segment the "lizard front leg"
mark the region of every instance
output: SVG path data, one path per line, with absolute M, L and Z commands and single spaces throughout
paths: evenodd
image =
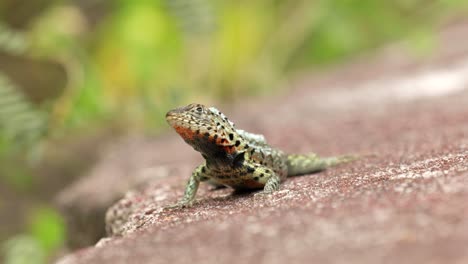
M 168 206 L 167 208 L 171 208 L 188 207 L 192 206 L 194 201 L 195 201 L 195 196 L 197 192 L 199 185 L 200 182 L 208 180 L 208 178 L 206 174 L 207 169 L 205 164 L 198 166 L 193 172 L 186 186 L 183 198 L 180 201 L 173 205 Z

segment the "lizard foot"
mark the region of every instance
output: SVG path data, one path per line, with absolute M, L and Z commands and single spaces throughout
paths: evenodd
M 164 209 L 176 209 L 187 208 L 192 207 L 195 203 L 195 201 L 188 201 L 182 200 L 178 202 L 177 203 L 165 206 Z
M 262 200 L 269 197 L 273 192 L 261 191 L 260 191 L 254 194 L 254 200 Z

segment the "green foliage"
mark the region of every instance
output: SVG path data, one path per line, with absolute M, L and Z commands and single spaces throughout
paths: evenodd
M 58 58 L 67 66 L 70 82 L 63 96 L 52 107 L 52 131 L 70 130 L 104 121 L 117 121 L 127 127 L 138 128 L 156 128 L 164 124 L 163 115 L 166 109 L 190 101 L 207 101 L 218 99 L 233 101 L 242 96 L 263 93 L 271 93 L 292 71 L 306 67 L 326 65 L 345 59 L 360 52 L 377 47 L 392 39 L 406 38 L 411 40 L 412 46 L 418 53 L 428 53 L 433 45 L 432 32 L 433 26 L 440 20 L 465 6 L 461 0 L 436 0 L 429 3 L 419 0 L 405 0 L 381 2 L 370 0 L 271 1 L 263 0 L 252 1 L 172 0 L 149 1 L 145 0 L 119 0 L 108 6 L 108 15 L 103 16 L 94 28 L 90 28 L 82 11 L 72 4 L 57 4 L 45 11 L 33 24 L 28 44 L 35 55 Z
M 174 23 L 164 11 L 163 6 L 156 1 L 139 1 L 131 2 L 121 1 L 115 12 L 104 21 L 102 26 L 99 30 L 101 36 L 96 39 L 93 61 L 97 67 L 97 73 L 103 82 L 102 91 L 105 97 L 104 103 L 112 114 L 118 114 L 121 119 L 138 126 L 138 122 L 142 124 L 147 120 L 160 120 L 162 119 L 153 115 L 162 113 L 159 110 L 169 107 L 168 97 L 171 92 L 170 86 L 175 87 L 182 83 L 177 81 L 181 76 L 177 69 L 182 67 L 180 58 L 181 54 L 181 42 L 180 35 Z M 152 30 L 140 30 L 146 28 Z
M 190 37 L 195 37 L 198 35 L 211 33 L 214 29 L 215 25 L 213 7 L 208 0 L 193 0 L 189 1 L 185 0 L 165 0 L 164 3 L 167 7 L 167 11 L 174 16 L 177 24 L 184 33 Z
M 3 247 L 4 258 L 3 263 L 8 264 L 46 264 L 46 254 L 44 250 L 41 246 L 39 242 L 33 237 L 29 235 L 18 235 L 13 237 L 8 240 L 2 245 Z
M 63 244 L 65 236 L 65 229 L 63 220 L 59 214 L 54 210 L 48 207 L 41 207 L 34 209 L 29 218 L 29 232 L 40 244 L 45 251 L 49 253 L 61 246 Z
M 27 47 L 27 43 L 22 34 L 13 30 L 11 30 L 5 25 L 0 21 L 0 50 L 3 50 L 13 54 L 19 54 L 23 53 L 26 49 Z
M 27 166 L 18 164 L 29 163 L 35 161 L 39 143 L 46 131 L 47 127 L 46 115 L 38 109 L 32 105 L 7 77 L 0 72 L 0 182 L 5 182 L 16 190 L 28 190 L 32 185 L 33 179 Z
M 46 119 L 45 115 L 33 106 L 28 101 L 8 78 L 0 72 L 0 151 L 5 151 L 5 149 L 16 150 L 30 147 L 40 139 L 46 128 Z
M 3 158 L 13 155 L 16 155 L 36 144 L 41 138 L 45 131 L 47 126 L 46 121 L 46 115 L 30 103 L 15 84 L 4 74 L 0 70 L 0 165 Z M 26 51 L 27 43 L 25 37 L 22 33 L 10 29 L 2 23 L 0 23 L 0 51 L 16 55 L 21 55 Z M 0 175 L 3 173 L 0 168 Z
M 28 233 L 16 235 L 6 241 L 2 246 L 5 264 L 40 264 L 47 263 L 49 258 L 57 249 L 63 245 L 65 236 L 65 227 L 62 219 L 57 212 L 50 208 L 46 207 L 39 207 L 31 212 L 29 219 Z
M 69 92 L 73 93 L 64 99 L 64 101 L 58 104 L 56 110 L 60 112 L 55 121 L 60 122 L 55 124 L 57 127 L 64 127 L 73 128 L 86 126 L 86 125 L 95 120 L 104 118 L 106 114 L 106 106 L 107 104 L 101 88 L 102 86 L 99 81 L 93 68 L 89 66 L 83 65 L 82 74 L 83 72 L 83 78 L 77 87 Z

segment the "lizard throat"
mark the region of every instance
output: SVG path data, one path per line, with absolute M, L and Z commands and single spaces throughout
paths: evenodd
M 195 136 L 195 132 L 188 128 L 181 126 L 175 126 L 174 128 L 179 135 L 185 140 L 193 140 Z
M 205 132 L 195 131 L 189 128 L 181 126 L 175 126 L 174 128 L 181 137 L 190 145 L 197 151 L 206 156 L 213 158 L 223 158 L 226 156 L 234 154 L 237 150 L 235 146 L 231 144 L 227 140 Z

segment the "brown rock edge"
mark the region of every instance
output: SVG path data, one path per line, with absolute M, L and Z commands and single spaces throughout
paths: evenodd
M 468 73 L 465 67 L 468 63 L 468 39 L 452 40 L 456 36 L 468 36 L 468 24 L 458 24 L 441 33 L 440 46 L 433 57 L 418 61 L 408 59 L 400 49 L 392 49 L 362 63 L 356 63 L 326 75 L 303 79 L 290 95 L 267 101 L 246 103 L 227 113 L 240 128 L 263 134 L 271 144 L 290 152 L 314 152 L 324 155 L 355 153 L 362 156 L 361 160 L 312 175 L 290 178 L 281 186 L 281 190 L 267 198 L 254 200 L 252 193 L 234 194 L 228 189 L 212 191 L 204 185 L 198 193 L 199 204 L 187 209 L 162 210 L 162 206 L 175 202 L 182 194 L 186 180 L 197 159 L 190 155 L 187 162 L 182 160 L 176 174 L 169 177 L 156 177 L 141 189 L 130 192 L 107 213 L 107 230 L 112 236 L 91 247 L 78 251 L 59 260 L 60 264 L 83 263 L 468 263 Z M 155 148 L 144 155 L 164 155 L 164 161 L 179 160 L 180 152 L 191 151 L 182 141 L 170 136 L 160 143 L 171 148 Z M 140 168 L 135 167 L 128 174 L 139 174 Z

